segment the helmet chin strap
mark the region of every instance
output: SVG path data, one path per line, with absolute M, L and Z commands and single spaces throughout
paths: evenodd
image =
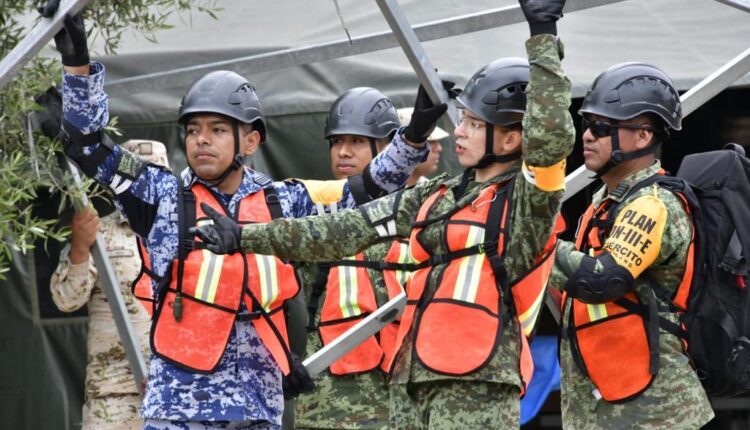
M 483 156 L 476 165 L 468 167 L 464 170 L 461 181 L 454 194 L 457 200 L 463 195 L 468 185 L 469 179 L 473 171 L 487 167 L 494 163 L 503 163 L 517 160 L 522 157 L 522 151 L 516 151 L 512 153 L 501 155 L 493 154 L 494 144 L 494 125 L 486 122 L 485 147 L 485 152 Z
M 241 168 L 244 164 L 244 156 L 240 155 L 239 144 L 240 140 L 239 133 L 239 125 L 238 121 L 233 121 L 234 154 L 232 163 L 224 171 L 220 176 L 215 179 L 211 179 L 203 178 L 213 183 L 212 184 L 216 187 L 223 183 L 226 178 L 233 172 Z M 195 171 L 192 166 L 189 166 L 191 170 Z
M 625 161 L 642 157 L 649 154 L 656 153 L 661 146 L 662 142 L 660 141 L 649 146 L 638 150 L 626 153 L 620 149 L 619 140 L 619 129 L 616 127 L 612 127 L 610 134 L 612 151 L 609 159 L 603 167 L 595 171 L 597 180 L 599 179 L 615 167 Z
M 494 163 L 503 163 L 520 159 L 522 155 L 522 151 L 516 151 L 512 153 L 501 155 L 494 154 L 493 150 L 494 148 L 494 125 L 486 122 L 485 151 L 483 156 L 473 168 L 480 169 L 488 166 Z
M 370 143 L 370 147 L 372 155 L 372 159 L 375 159 L 378 154 L 377 148 L 376 141 L 374 138 L 368 137 L 368 139 Z

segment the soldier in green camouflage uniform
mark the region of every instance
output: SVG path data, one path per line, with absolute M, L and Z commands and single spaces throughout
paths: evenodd
M 296 180 L 306 186 L 319 214 L 339 210 L 334 200 L 325 196 L 338 195 L 346 177 L 350 184 L 358 183 L 352 176 L 361 175 L 371 160 L 382 150 L 399 128 L 399 119 L 395 108 L 385 96 L 374 88 L 359 87 L 346 91 L 332 104 L 326 121 L 325 136 L 329 142 L 332 172 L 338 181 L 310 181 Z M 379 367 L 367 372 L 345 375 L 333 375 L 328 369 L 316 378 L 314 391 L 301 394 L 295 401 L 295 428 L 300 429 L 347 429 L 384 430 L 388 428 L 388 392 L 387 375 Z M 299 264 L 298 271 L 311 319 L 306 340 L 306 355 L 311 355 L 323 347 L 318 329 L 326 297 L 330 266 L 306 263 Z M 385 303 L 388 299 L 382 272 L 378 270 L 366 269 L 379 305 Z M 391 244 L 375 244 L 364 251 L 365 261 L 381 261 L 387 253 Z M 380 107 L 380 115 L 373 121 L 370 114 Z M 360 197 L 364 193 L 354 192 Z M 313 293 L 316 288 L 320 294 Z
M 479 113 L 467 108 L 462 122 L 456 130 L 459 161 L 467 170 L 464 176 L 449 178 L 444 175 L 352 210 L 325 216 L 294 220 L 275 221 L 266 225 L 248 225 L 241 230 L 229 220 L 216 217 L 213 225 L 193 229 L 213 252 L 227 252 L 239 248 L 243 251 L 277 255 L 283 258 L 314 260 L 325 258 L 334 259 L 353 254 L 383 239 L 369 220 L 395 215 L 395 229 L 398 236 L 408 237 L 412 229 L 412 221 L 425 200 L 442 186 L 449 188 L 430 213 L 431 218 L 472 204 L 481 190 L 489 186 L 514 180 L 505 265 L 509 280 L 525 275 L 541 252 L 550 235 L 561 204 L 564 173 L 564 161 L 574 145 L 574 130 L 568 108 L 570 101 L 570 83 L 560 67 L 561 46 L 556 37 L 555 24 L 562 8 L 562 2 L 553 2 L 552 8 L 541 20 L 521 2 L 531 26 L 532 36 L 526 43 L 530 66 L 530 82 L 526 90 L 528 104 L 523 120 L 523 131 L 493 124 L 476 117 Z M 519 369 L 518 324 L 504 324 L 501 340 L 488 363 L 478 371 L 462 377 L 453 377 L 431 372 L 413 358 L 411 333 L 406 336 L 391 373 L 390 427 L 400 429 L 517 428 L 519 424 L 519 395 L 522 385 Z M 521 146 L 526 167 L 554 167 L 560 172 L 558 184 L 553 190 L 542 190 L 531 176 L 521 172 L 521 163 L 502 159 L 518 152 Z M 423 243 L 437 254 L 446 253 L 444 222 L 437 222 L 423 229 Z M 502 59 L 481 70 L 473 79 L 509 64 L 517 68 L 517 59 Z M 488 133 L 494 144 L 489 154 L 485 152 L 485 128 L 494 128 L 494 133 Z M 432 275 L 428 282 L 426 295 L 436 288 L 438 280 Z M 494 161 L 473 169 L 484 157 Z M 441 273 L 442 263 L 431 273 Z M 493 156 L 503 161 L 495 162 Z
M 87 430 L 139 430 L 143 424 L 139 414 L 142 399 L 134 380 L 102 286 L 89 252 L 98 231 L 102 234 L 108 255 L 120 285 L 124 301 L 144 357 L 149 358 L 149 346 L 148 335 L 151 323 L 150 316 L 131 293 L 130 284 L 140 272 L 141 264 L 135 235 L 125 217 L 116 211 L 99 219 L 89 207 L 77 214 L 73 222 L 71 243 L 63 252 L 59 263 L 49 282 L 53 300 L 59 309 L 70 313 L 88 304 L 89 325 L 88 330 L 88 364 L 86 369 L 85 398 L 82 429 Z M 122 144 L 123 148 L 137 154 L 154 164 L 168 166 L 166 149 L 161 142 L 142 140 L 130 140 Z
M 368 372 L 348 375 L 332 375 L 328 369 L 316 377 L 315 382 L 316 389 L 312 392 L 302 394 L 296 399 L 295 418 L 296 429 L 388 429 L 388 384 L 387 375 L 378 368 Z M 388 301 L 383 275 L 380 270 L 366 269 L 379 305 Z M 366 261 L 381 261 L 390 248 L 390 242 L 372 245 L 363 251 Z M 317 330 L 310 332 L 308 336 L 306 354 L 310 356 L 324 346 Z M 315 269 L 309 267 L 304 276 L 302 286 L 310 286 L 314 281 Z M 312 322 L 314 327 L 318 327 L 321 315 L 319 306 Z M 306 302 L 310 302 L 310 289 L 305 287 Z M 318 301 L 322 304 L 325 300 L 325 291 Z
M 660 244 L 649 252 L 647 241 L 641 241 L 632 247 L 633 255 L 643 262 L 630 265 L 618 250 L 623 249 L 619 227 L 630 227 L 623 217 L 614 218 L 614 225 L 601 234 L 601 245 L 592 244 L 586 226 L 582 224 L 578 232 L 581 250 L 602 251 L 596 258 L 589 257 L 571 243 L 562 241 L 558 244 L 555 266 L 550 282 L 551 286 L 568 290 L 568 297 L 574 296 L 587 307 L 591 321 L 606 321 L 600 313 L 606 304 L 623 297 L 626 291 L 618 290 L 619 283 L 602 285 L 602 300 L 593 300 L 577 280 L 585 258 L 595 261 L 594 272 L 603 276 L 620 269 L 619 279 L 626 279 L 639 302 L 647 305 L 652 289 L 649 278 L 659 284 L 668 295 L 654 293 L 660 316 L 677 324 L 677 315 L 670 310 L 670 298 L 682 281 L 687 262 L 693 224 L 681 201 L 674 193 L 651 184 L 630 193 L 632 188 L 662 169 L 654 153 L 661 142 L 667 138 L 669 129 L 680 129 L 681 111 L 679 97 L 668 76 L 654 66 L 628 62 L 611 68 L 598 77 L 585 99 L 581 112 L 584 117 L 584 154 L 586 167 L 600 175 L 605 185 L 595 193 L 590 210 L 618 205 L 620 215 L 629 209 L 638 210 L 655 220 L 649 243 Z M 563 333 L 560 351 L 563 426 L 570 429 L 697 429 L 714 417 L 709 402 L 678 337 L 658 328 L 658 372 L 651 383 L 624 401 L 615 403 L 603 400 L 600 388 L 583 374 L 576 362 L 577 352 L 571 348 L 570 325 L 573 299 L 567 299 L 564 305 Z M 616 329 L 601 329 L 600 345 L 625 343 Z M 626 361 L 634 352 L 632 348 L 626 356 L 607 356 L 605 360 Z M 603 257 L 612 255 L 617 266 L 605 267 Z M 610 154 L 618 149 L 625 156 L 616 161 Z M 596 363 L 592 359 L 586 364 L 589 374 Z

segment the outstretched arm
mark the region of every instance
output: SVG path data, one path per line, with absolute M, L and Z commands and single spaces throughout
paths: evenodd
M 241 227 L 232 220 L 206 207 L 202 208 L 213 220 L 213 224 L 191 228 L 191 233 L 197 236 L 210 251 L 220 254 L 238 252 L 274 255 L 284 259 L 303 261 L 329 261 L 353 255 L 379 241 L 407 236 L 411 230 L 411 222 L 421 204 L 445 177 L 441 176 L 423 184 L 378 199 L 357 208 L 338 212 L 334 214 L 296 219 L 278 219 L 266 224 L 250 224 Z

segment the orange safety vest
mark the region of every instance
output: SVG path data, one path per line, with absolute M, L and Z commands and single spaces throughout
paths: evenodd
M 327 345 L 354 325 L 377 309 L 383 303 L 378 303 L 374 288 L 368 274 L 367 267 L 382 270 L 389 300 L 401 293 L 409 272 L 398 270 L 385 269 L 376 261 L 366 261 L 363 252 L 349 259 L 333 262 L 328 277 L 326 288 L 326 295 L 322 308 L 318 330 L 323 344 Z M 333 375 L 343 375 L 367 372 L 380 366 L 383 371 L 387 371 L 386 367 L 395 351 L 395 341 L 398 330 L 398 320 L 383 328 L 377 335 L 369 338 L 331 365 L 330 370 Z M 383 260 L 386 263 L 404 264 L 408 256 L 408 243 L 404 240 L 395 240 Z
M 156 355 L 179 366 L 201 373 L 210 373 L 217 367 L 226 347 L 234 322 L 241 310 L 242 301 L 251 313 L 253 324 L 261 340 L 285 375 L 290 371 L 290 357 L 283 306 L 285 301 L 295 296 L 299 290 L 293 267 L 272 256 L 237 253 L 217 256 L 206 249 L 193 248 L 182 258 L 178 257 L 173 261 L 170 282 L 164 289 L 155 313 L 151 333 L 151 348 Z M 268 188 L 261 192 L 254 193 L 241 200 L 235 219 L 240 223 L 267 222 L 272 219 L 269 194 L 274 189 Z M 190 190 L 195 198 L 194 203 L 189 201 L 190 193 L 183 193 L 180 216 L 186 218 L 184 210 L 194 208 L 197 225 L 212 221 L 200 208 L 200 203 L 206 203 L 221 213 L 231 216 L 209 189 L 201 184 L 194 184 Z M 181 222 L 180 236 L 184 241 L 189 221 Z
M 649 387 L 658 372 L 658 339 L 659 323 L 649 324 L 644 318 L 648 308 L 642 304 L 634 293 L 630 292 L 620 299 L 602 304 L 587 304 L 566 295 L 565 300 L 572 300 L 572 306 L 568 318 L 568 328 L 567 333 L 573 358 L 581 372 L 590 379 L 604 400 L 615 403 L 634 399 Z M 612 224 L 606 220 L 614 220 L 616 215 L 612 211 L 616 205 L 605 199 L 597 208 L 589 206 L 580 221 L 576 242 L 577 249 L 595 256 L 601 253 Z M 691 242 L 688 255 L 688 265 L 684 276 L 671 301 L 676 310 L 685 310 L 691 281 L 694 247 Z M 685 208 L 690 209 L 683 197 L 681 195 Z M 650 343 L 655 343 L 654 348 L 650 348 Z
M 503 265 L 509 214 L 511 183 L 492 185 L 482 190 L 472 204 L 455 210 L 450 214 L 430 220 L 428 216 L 437 202 L 449 189 L 443 186 L 423 203 L 418 213 L 410 239 L 411 258 L 421 267 L 411 277 L 407 290 L 408 299 L 396 343 L 396 350 L 400 349 L 419 307 L 420 312 L 414 325 L 414 352 L 418 361 L 432 372 L 457 376 L 468 375 L 481 369 L 491 360 L 500 341 L 504 317 L 501 313 L 501 300 L 505 303 L 519 329 L 521 346 L 519 368 L 525 388 L 533 373 L 533 364 L 527 339 L 533 329 L 543 302 L 547 281 L 553 265 L 557 234 L 563 227 L 561 218 L 533 267 L 516 281 L 508 281 Z M 444 236 L 449 253 L 435 256 L 421 244 L 420 234 L 425 226 L 444 219 L 446 224 Z M 425 290 L 430 278 L 440 280 L 433 295 L 425 296 Z
M 150 261 L 146 248 L 142 241 L 138 238 L 136 238 L 140 258 L 142 263 L 140 272 L 136 277 L 131 284 L 131 291 L 133 295 L 148 313 L 152 317 L 156 302 L 154 299 L 152 283 L 152 279 L 160 279 L 157 275 L 152 272 Z

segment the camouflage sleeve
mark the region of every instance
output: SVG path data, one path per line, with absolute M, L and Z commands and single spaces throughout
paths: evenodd
M 281 258 L 298 261 L 330 261 L 353 255 L 382 240 L 388 240 L 379 235 L 376 229 L 368 220 L 375 218 L 381 214 L 395 214 L 396 236 L 406 237 L 411 232 L 411 224 L 421 203 L 430 193 L 443 176 L 424 183 L 386 196 L 363 205 L 356 209 L 349 209 L 332 214 L 295 219 L 278 219 L 266 224 L 253 224 L 242 226 L 241 248 L 243 252 L 277 256 Z
M 398 132 L 397 132 L 389 145 L 370 163 L 370 173 L 375 184 L 388 193 L 392 192 L 399 188 L 403 187 L 409 177 L 415 168 L 420 162 L 424 161 L 429 153 L 429 145 L 424 144 L 422 148 L 415 148 L 405 142 Z
M 527 270 L 541 252 L 551 233 L 562 202 L 565 172 L 564 160 L 572 150 L 575 139 L 575 131 L 569 110 L 570 100 L 570 82 L 561 68 L 562 47 L 555 37 L 548 35 L 538 35 L 529 39 L 526 44 L 530 66 L 530 82 L 527 88 L 527 107 L 523 122 L 523 157 L 525 166 L 516 178 L 513 193 L 513 202 L 508 249 L 515 251 L 508 253 L 506 262 L 510 278 L 514 279 Z M 531 175 L 526 166 L 531 169 L 538 168 Z
M 66 252 L 64 251 L 59 263 L 50 280 L 50 288 L 53 301 L 58 308 L 64 312 L 71 312 L 81 308 L 88 302 L 97 277 L 97 271 L 90 256 L 88 262 L 77 264 L 72 264 L 69 259 Z
M 573 242 L 559 240 L 557 244 L 557 250 L 554 265 L 550 277 L 548 285 L 563 291 L 568 279 L 580 265 L 580 263 L 583 253 L 578 251 Z
M 523 122 L 523 156 L 526 163 L 532 166 L 551 166 L 565 159 L 572 151 L 575 140 L 575 131 L 569 108 L 571 101 L 571 83 L 561 67 L 562 43 L 550 35 L 539 35 L 530 38 L 526 43 L 526 47 L 530 65 L 530 81 L 527 87 L 527 107 Z

